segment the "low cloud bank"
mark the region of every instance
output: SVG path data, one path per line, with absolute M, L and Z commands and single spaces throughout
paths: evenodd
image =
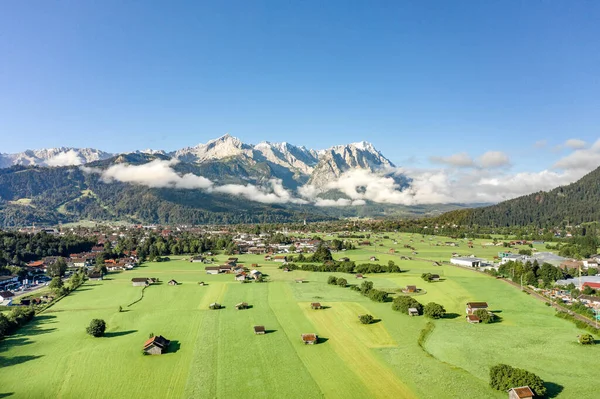
M 77 152 L 73 150 L 68 150 L 70 151 L 60 153 L 46 161 L 47 166 L 55 167 L 77 165 L 83 165 L 84 161 Z
M 178 163 L 176 160 L 165 161 L 165 160 L 156 159 L 148 163 L 140 165 L 120 164 L 113 165 L 101 172 L 101 180 L 107 183 L 114 181 L 142 185 L 155 188 L 161 187 L 165 187 L 185 189 L 207 189 L 212 187 L 213 183 L 209 179 L 189 173 L 188 174 L 180 175 L 173 170 L 172 166 Z
M 178 160 L 163 160 L 157 159 L 142 165 L 116 164 L 104 170 L 82 166 L 83 172 L 100 174 L 100 179 L 107 184 L 114 181 L 156 188 L 200 189 L 211 192 L 241 196 L 256 202 L 271 204 L 280 203 L 292 203 L 303 204 L 308 202 L 303 199 L 294 197 L 291 192 L 285 189 L 280 179 L 271 179 L 263 186 L 232 184 L 217 186 L 210 179 L 190 173 L 180 175 L 171 167 L 177 164 Z
M 539 191 L 545 191 L 574 182 L 598 166 L 600 162 L 600 139 L 588 148 L 577 149 L 555 162 L 552 168 L 536 172 L 523 172 L 515 173 L 510 171 L 511 160 L 504 152 L 489 151 L 474 159 L 467 154 L 458 154 L 447 157 L 430 158 L 438 163 L 444 163 L 447 167 L 425 169 L 411 168 L 391 168 L 374 172 L 367 170 L 351 170 L 322 187 L 307 185 L 300 187 L 295 194 L 284 187 L 280 179 L 270 179 L 263 185 L 243 184 L 231 184 L 219 185 L 207 178 L 189 173 L 180 175 L 173 168 L 177 160 L 155 160 L 142 165 L 116 164 L 104 170 L 80 166 L 85 173 L 97 173 L 104 182 L 116 181 L 158 188 L 200 189 L 210 193 L 219 193 L 239 196 L 251 201 L 269 204 L 310 204 L 321 207 L 342 206 L 361 206 L 369 202 L 384 204 L 411 205 L 449 203 L 494 203 Z M 339 191 L 347 198 L 331 199 L 320 198 L 327 191 Z M 66 154 L 55 162 L 74 161 Z M 403 187 L 399 182 L 408 177 L 411 182 Z M 581 143 L 569 143 L 576 147 Z

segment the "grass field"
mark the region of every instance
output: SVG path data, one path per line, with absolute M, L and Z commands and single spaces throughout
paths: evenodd
M 466 397 L 505 398 L 506 394 L 488 388 L 488 367 L 501 362 L 532 371 L 547 381 L 552 396 L 571 398 L 595 398 L 594 371 L 600 348 L 578 346 L 576 336 L 582 332 L 569 322 L 554 317 L 552 309 L 507 284 L 482 274 L 451 266 L 433 266 L 431 261 L 400 261 L 400 255 L 410 255 L 401 245 L 411 242 L 409 234 L 390 234 L 390 239 L 372 238 L 373 246 L 337 254 L 364 263 L 375 254 L 381 263 L 393 260 L 408 272 L 396 274 L 367 275 L 376 287 L 394 292 L 411 283 L 423 288 L 427 293 L 414 297 L 424 304 L 432 300 L 444 305 L 451 317 L 434 322 L 435 328 L 422 348 L 417 341 L 428 320 L 422 317 L 409 317 L 393 311 L 389 303 L 375 303 L 349 289 L 325 284 L 329 273 L 281 272 L 276 263 L 265 262 L 262 256 L 240 255 L 243 264 L 259 263 L 269 283 L 240 284 L 230 275 L 205 275 L 204 265 L 175 258 L 169 262 L 145 264 L 133 271 L 109 274 L 105 281 L 89 282 L 45 312 L 18 333 L 0 342 L 0 397 L 29 398 L 266 398 L 443 398 Z M 498 248 L 483 248 L 478 240 L 473 249 L 430 246 L 431 241 L 415 235 L 413 242 L 421 259 L 448 260 L 452 251 L 492 258 Z M 502 318 L 501 324 L 471 325 L 464 321 L 465 301 L 486 301 Z M 150 333 L 163 335 L 172 341 L 169 353 L 161 356 L 142 356 L 141 348 Z M 108 326 L 106 337 L 96 339 L 85 334 L 85 327 L 93 317 L 105 319 Z M 132 277 L 159 277 L 164 283 L 147 287 L 140 302 L 142 288 L 130 286 Z M 303 345 L 300 334 L 316 332 L 322 340 L 318 345 Z M 444 276 L 442 282 L 424 283 L 419 275 L 429 270 Z M 360 325 L 357 315 L 370 312 L 379 321 L 370 325 Z M 269 332 L 263 336 L 253 334 L 253 325 L 264 325 Z M 235 311 L 234 304 L 248 301 L 252 309 Z M 209 310 L 207 305 L 216 301 L 226 306 L 220 310 Z M 310 310 L 312 301 L 320 301 L 327 309 Z M 166 284 L 170 278 L 181 282 L 177 287 Z M 299 277 L 309 280 L 302 285 L 294 282 Z M 389 248 L 397 248 L 398 254 L 389 254 Z M 198 286 L 197 281 L 206 281 L 208 286 Z M 345 275 L 352 285 L 357 281 Z

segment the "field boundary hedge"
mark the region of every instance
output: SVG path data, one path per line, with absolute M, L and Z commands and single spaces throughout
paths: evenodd
M 139 302 L 143 299 L 145 289 L 149 286 L 144 286 L 142 289 L 140 298 L 139 298 L 133 302 L 127 305 L 127 307 L 130 307 L 135 304 Z

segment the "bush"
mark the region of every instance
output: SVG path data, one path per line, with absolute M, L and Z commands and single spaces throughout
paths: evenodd
M 359 319 L 362 324 L 370 324 L 374 321 L 374 317 L 372 315 L 368 314 L 363 314 L 365 315 L 359 315 Z
M 594 337 L 590 334 L 583 334 L 579 336 L 579 343 L 583 345 L 594 345 L 595 343 Z
M 403 313 L 408 314 L 408 308 L 416 308 L 421 315 L 423 312 L 423 305 L 415 299 L 411 297 L 405 296 L 399 296 L 394 299 L 392 305 L 392 310 L 399 311 Z
M 434 319 L 439 319 L 444 317 L 446 313 L 446 312 L 445 308 L 441 305 L 433 302 L 430 302 L 424 306 L 423 313 L 425 316 Z
M 334 276 L 329 276 L 328 279 L 327 283 L 331 285 L 333 285 L 337 284 L 337 278 Z
M 337 281 L 337 285 L 342 287 L 346 287 L 347 285 L 347 280 L 343 278 L 338 278 Z
M 86 332 L 90 335 L 91 335 L 95 337 L 99 337 L 103 336 L 106 328 L 106 324 L 104 320 L 100 319 L 95 319 L 91 320 L 90 325 L 86 328 Z
M 495 389 L 501 391 L 506 391 L 511 388 L 528 385 L 537 396 L 543 397 L 546 393 L 546 389 L 544 385 L 544 381 L 536 375 L 523 369 L 516 368 L 503 364 L 499 364 L 490 368 L 490 386 Z

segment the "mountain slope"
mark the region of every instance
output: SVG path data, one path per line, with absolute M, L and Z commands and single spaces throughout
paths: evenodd
M 435 220 L 441 223 L 453 223 L 461 225 L 521 226 L 532 225 L 543 227 L 557 226 L 564 223 L 575 224 L 600 220 L 600 167 L 572 184 L 554 189 L 548 192 L 539 192 L 513 199 L 491 206 L 481 208 L 448 212 Z
M 373 171 L 395 166 L 369 143 L 363 142 L 339 146 L 335 146 L 319 153 L 319 161 L 311 175 L 308 183 L 320 188 L 324 186 L 329 182 L 339 177 L 345 172 L 352 169 L 361 169 Z
M 49 168 L 15 166 L 10 168 L 0 170 L 0 226 L 6 227 L 28 225 L 35 223 L 54 224 L 84 219 L 97 220 L 119 220 L 140 223 L 183 224 L 208 224 L 278 222 L 301 221 L 308 212 L 311 220 L 324 220 L 330 218 L 320 209 L 306 209 L 296 206 L 269 205 L 240 199 L 226 194 L 209 193 L 199 190 L 190 190 L 166 188 L 153 188 L 116 182 L 106 183 L 100 180 L 96 174 L 85 173 L 78 166 Z M 95 167 L 102 167 L 105 160 L 91 164 Z M 145 160 L 137 159 L 139 163 Z

